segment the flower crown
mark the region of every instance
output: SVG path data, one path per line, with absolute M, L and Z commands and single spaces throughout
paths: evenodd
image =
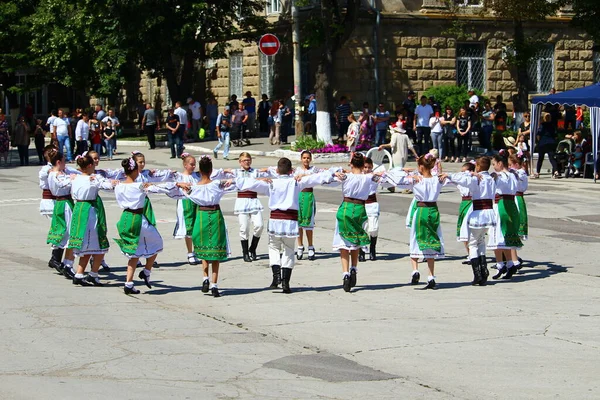
M 190 156 L 190 153 L 184 152 L 183 154 L 182 152 L 180 157 L 182 158 L 186 158 Z
M 136 164 L 135 159 L 134 161 L 133 157 L 130 157 L 128 162 L 129 166 L 132 170 L 135 168 Z

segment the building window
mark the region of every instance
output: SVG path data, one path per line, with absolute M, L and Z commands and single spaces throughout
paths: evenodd
M 459 85 L 463 85 L 470 89 L 477 89 L 483 91 L 485 90 L 485 81 L 486 73 L 485 69 L 486 59 L 486 49 L 484 44 L 472 43 L 467 44 L 457 44 L 457 81 Z
M 594 68 L 594 83 L 600 83 L 600 51 L 595 51 L 593 60 L 594 62 L 593 66 Z
M 546 93 L 550 91 L 554 85 L 554 45 L 545 45 L 540 50 L 535 59 L 531 61 L 528 68 L 528 72 L 530 83 L 529 89 L 531 93 Z
M 241 97 L 243 93 L 243 57 L 242 52 L 236 52 L 230 54 L 229 63 L 230 63 L 229 72 L 229 87 L 230 95 L 236 95 L 239 97 Z
M 480 7 L 482 6 L 482 0 L 455 0 L 455 4 L 463 6 Z
M 267 15 L 279 13 L 281 12 L 281 5 L 280 0 L 267 0 L 266 11 Z
M 265 94 L 270 98 L 273 96 L 273 90 L 274 68 L 273 57 L 267 56 L 261 53 L 260 54 L 260 95 Z

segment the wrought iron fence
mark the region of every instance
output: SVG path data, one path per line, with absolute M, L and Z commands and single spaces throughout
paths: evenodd
M 600 51 L 595 51 L 594 54 L 594 60 L 593 58 L 594 63 L 593 68 L 594 66 L 594 83 L 599 83 L 600 81 Z
M 486 50 L 484 44 L 472 43 L 467 44 L 458 44 L 457 49 L 457 81 L 459 85 L 464 85 L 471 89 L 485 90 L 486 72 Z

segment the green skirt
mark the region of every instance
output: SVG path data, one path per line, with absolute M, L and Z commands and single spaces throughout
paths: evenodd
M 66 217 L 65 211 L 67 206 L 72 210 L 74 206 L 74 203 L 72 199 L 66 199 L 64 200 L 58 200 L 55 202 L 52 219 L 51 226 L 49 232 L 47 236 L 47 243 L 59 247 L 62 245 L 65 235 L 68 233 Z
M 437 207 L 417 207 L 414 217 L 414 222 L 415 226 L 414 229 L 416 241 L 419 249 L 422 252 L 429 250 L 440 253 L 442 248 L 440 238 L 438 235 L 438 230 L 440 223 L 440 214 Z
M 519 216 L 519 228 L 518 233 L 521 237 L 526 239 L 528 235 L 528 216 L 526 203 L 523 196 L 516 196 L 516 200 L 518 204 Z
M 338 227 L 338 231 L 341 237 L 346 241 L 357 246 L 365 246 L 370 244 L 370 237 L 363 227 L 368 218 L 366 212 L 365 206 L 362 204 L 357 204 L 343 201 L 337 212 L 336 216 Z
M 460 237 L 461 230 L 462 224 L 463 226 L 464 219 L 469 209 L 472 204 L 472 200 L 462 200 L 459 207 L 459 214 L 457 224 L 457 229 L 456 231 L 457 237 Z
M 515 200 L 510 200 L 500 199 L 498 206 L 498 211 L 500 218 L 501 231 L 504 239 L 505 247 L 522 247 L 522 243 L 519 234 L 519 212 Z
M 95 209 L 97 220 L 96 230 L 98 235 L 98 241 L 100 249 L 104 250 L 109 248 L 109 243 L 107 237 L 107 228 L 105 210 L 101 198 L 98 196 L 94 201 L 79 201 L 75 203 L 71 223 L 69 246 L 67 247 L 75 249 L 81 250 L 88 226 L 89 213 L 92 208 Z
M 300 192 L 299 197 L 298 220 L 298 226 L 301 228 L 314 228 L 314 217 L 316 209 L 315 204 L 315 198 L 313 192 Z
M 191 237 L 193 230 L 194 222 L 196 218 L 197 211 L 197 207 L 195 203 L 188 199 L 181 199 L 183 211 L 183 215 L 186 227 L 186 236 Z
M 212 211 L 197 210 L 192 233 L 192 240 L 194 247 L 194 253 L 200 259 L 208 261 L 225 261 L 228 257 L 228 253 L 227 232 L 225 222 L 221 210 L 210 210 Z
M 120 238 L 115 238 L 114 240 L 119 246 L 122 252 L 129 255 L 135 255 L 139 244 L 142 222 L 142 216 L 146 217 L 147 220 L 150 225 L 155 226 L 156 222 L 151 203 L 148 197 L 146 197 L 142 214 L 137 214 L 126 211 L 123 212 L 120 219 L 117 224 L 117 228 Z

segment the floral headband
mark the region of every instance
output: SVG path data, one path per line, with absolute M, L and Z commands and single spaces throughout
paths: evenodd
M 181 153 L 181 158 L 186 158 L 190 156 L 190 153 L 184 152 L 185 153 Z
M 501 156 L 505 156 L 506 154 L 506 150 L 502 149 L 499 151 L 499 155 Z
M 208 161 L 212 161 L 211 157 L 207 155 L 203 155 L 200 157 L 200 161 L 204 161 L 202 160 Z
M 430 153 L 427 153 L 424 157 L 424 159 L 428 160 L 430 159 L 435 157 Z
M 75 158 L 76 161 L 81 158 L 83 158 L 87 156 L 88 152 L 89 151 L 87 151 L 83 152 L 81 155 L 77 155 Z
M 133 151 L 130 153 L 134 156 L 140 154 L 141 154 L 141 152 L 136 150 L 134 151 Z
M 474 160 L 472 160 L 468 162 L 471 163 L 469 164 L 476 165 L 476 161 Z
M 134 157 L 130 157 L 128 163 L 129 163 L 129 167 L 132 169 L 134 169 L 136 165 L 136 163 L 134 159 L 132 158 Z

